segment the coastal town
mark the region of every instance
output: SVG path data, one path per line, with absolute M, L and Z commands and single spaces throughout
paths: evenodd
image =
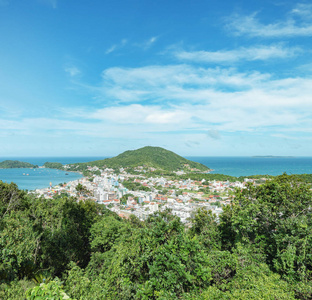
M 52 198 L 64 194 L 75 197 L 81 201 L 89 199 L 103 205 L 123 218 L 128 218 L 132 214 L 144 221 L 150 214 L 167 209 L 171 209 L 173 214 L 179 216 L 183 223 L 187 223 L 194 212 L 199 208 L 204 208 L 213 212 L 217 217 L 222 211 L 222 207 L 231 203 L 234 197 L 235 189 L 244 189 L 248 181 L 254 184 L 256 180 L 245 178 L 243 182 L 239 181 L 234 182 L 226 181 L 207 181 L 203 179 L 199 181 L 188 179 L 178 179 L 165 176 L 145 176 L 146 172 L 153 174 L 154 168 L 147 169 L 143 166 L 138 166 L 135 170 L 137 174 L 131 174 L 122 168 L 117 172 L 113 169 L 109 168 L 101 169 L 89 166 L 87 171 L 95 173 L 94 175 L 43 189 L 37 189 L 35 193 L 46 198 Z M 176 175 L 183 175 L 184 171 L 178 171 Z M 65 165 L 65 169 L 70 167 Z

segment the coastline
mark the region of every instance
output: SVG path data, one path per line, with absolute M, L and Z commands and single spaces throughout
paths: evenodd
M 37 168 L 33 169 L 29 168 L 12 168 L 8 169 L 0 169 L 0 180 L 4 182 L 17 184 L 18 188 L 22 190 L 30 191 L 34 191 L 38 189 L 49 189 L 49 183 L 52 182 L 52 186 L 55 186 L 61 183 L 68 183 L 84 177 L 82 172 L 76 171 L 67 171 L 55 169 L 43 168 Z

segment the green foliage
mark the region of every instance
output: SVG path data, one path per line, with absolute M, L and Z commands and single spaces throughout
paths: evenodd
M 150 191 L 152 190 L 148 187 L 143 186 L 141 183 L 135 182 L 128 180 L 130 181 L 124 181 L 123 183 L 124 187 L 131 191 Z
M 37 168 L 38 166 L 27 162 L 23 162 L 16 160 L 6 160 L 1 162 L 0 163 L 0 169 L 15 168 Z
M 125 221 L 106 208 L 91 201 L 81 202 L 63 195 L 55 199 L 48 199 L 32 197 L 17 189 L 16 185 L 0 183 L 0 299 L 26 299 L 25 293 L 28 288 L 27 299 L 67 299 L 95 300 L 100 299 L 209 299 L 300 299 L 307 300 L 312 298 L 312 231 L 312 193 L 309 186 L 297 177 L 284 174 L 259 186 L 247 185 L 246 189 L 237 192 L 232 205 L 225 206 L 218 219 L 211 212 L 204 209 L 197 210 L 190 220 L 191 228 L 187 228 L 168 210 L 150 215 L 144 223 L 134 216 Z M 64 282 L 64 287 L 55 276 L 60 277 Z M 35 282 L 44 284 L 34 287 Z
M 77 187 L 76 185 L 76 190 L 79 196 L 86 195 L 90 195 L 90 191 L 83 185 L 80 183 L 78 183 Z
M 28 208 L 29 206 L 28 197 L 26 193 L 26 192 L 19 190 L 16 184 L 12 183 L 8 184 L 1 181 L 0 182 L 0 215 L 1 219 L 0 218 L 0 224 L 3 217 L 12 211 L 19 210 L 24 210 Z
M 91 238 L 91 250 L 95 252 L 104 252 L 108 251 L 112 248 L 114 244 L 118 243 L 119 239 L 124 237 L 129 229 L 126 223 L 122 221 L 117 219 L 113 216 L 108 216 L 103 218 L 92 226 L 90 231 L 91 233 L 90 240 Z
M 227 208 L 221 218 L 221 224 L 223 235 L 223 239 L 230 235 L 231 246 L 238 242 L 256 244 L 259 249 L 267 256 L 267 262 L 271 268 L 289 280 L 302 280 L 311 278 L 312 258 L 309 253 L 312 253 L 312 213 L 310 209 L 312 202 L 312 194 L 308 185 L 298 182 L 294 176 L 281 175 L 275 179 L 257 187 L 249 185 L 248 188 L 237 194 L 235 203 Z
M 61 282 L 56 279 L 48 283 L 41 283 L 40 285 L 30 289 L 26 291 L 26 299 L 29 300 L 66 300 L 66 299 L 70 300 L 71 298 L 63 291 Z
M 43 166 L 46 168 L 55 169 L 64 170 L 64 168 L 63 164 L 56 162 L 45 162 Z
M 61 275 L 70 261 L 74 261 L 85 267 L 88 263 L 91 255 L 91 250 L 89 241 L 91 225 L 99 218 L 99 213 L 104 212 L 98 205 L 91 201 L 77 202 L 76 199 L 65 197 L 59 197 L 57 200 L 32 197 L 23 192 L 19 191 L 14 184 L 7 184 L 0 182 L 0 210 L 2 214 L 0 221 L 0 280 L 9 282 L 14 279 L 26 277 L 32 278 L 43 270 L 48 270 L 52 275 Z
M 133 194 L 128 193 L 124 195 L 123 195 L 120 200 L 120 203 L 125 205 L 127 203 L 128 197 L 134 197 Z
M 100 170 L 92 171 L 88 170 L 86 165 L 85 165 L 79 170 L 82 171 L 84 177 L 89 177 L 95 175 L 99 176 L 101 175 L 101 171 Z
M 300 180 L 304 182 L 309 183 L 311 184 L 312 182 L 312 174 L 298 174 L 295 176 L 299 179 L 297 180 Z
M 216 220 L 216 216 L 211 213 L 213 212 L 207 210 L 202 207 L 195 212 L 195 216 L 191 220 L 192 226 L 189 231 L 189 235 L 192 237 L 196 236 L 199 242 L 206 248 L 210 250 L 216 249 L 220 249 L 221 245 L 220 233 L 218 227 L 217 221 Z
M 47 270 L 43 270 L 45 271 L 35 273 L 33 276 L 32 281 L 37 284 L 43 283 L 47 283 L 51 281 L 52 278 L 50 272 L 47 271 Z
M 49 207 L 49 211 L 38 209 L 33 213 L 36 217 L 36 224 L 38 221 L 38 229 L 42 234 L 41 245 L 39 253 L 40 257 L 40 266 L 44 269 L 49 268 L 52 273 L 56 275 L 60 275 L 66 269 L 66 265 L 71 261 L 77 262 L 82 266 L 86 266 L 90 257 L 90 246 L 89 241 L 91 225 L 97 217 L 97 213 L 99 209 L 96 204 L 90 201 L 82 202 L 77 202 L 75 199 L 64 197 L 56 203 L 53 201 L 45 200 L 44 207 Z M 45 215 L 47 211 L 50 215 Z
M 210 174 L 204 174 L 192 173 L 190 174 L 186 174 L 178 176 L 179 179 L 185 179 L 185 180 L 189 179 L 193 180 L 200 181 L 204 179 L 207 181 L 214 181 L 212 180 L 221 181 L 229 181 L 231 182 L 242 181 L 245 179 L 228 175 L 220 174 L 208 173 Z
M 26 298 L 25 294 L 27 290 L 34 287 L 35 285 L 33 282 L 22 279 L 24 280 L 14 281 L 13 281 L 8 284 L 6 283 L 0 284 L 0 299 L 5 300 L 25 300 Z
M 40 234 L 34 231 L 31 222 L 23 212 L 10 213 L 12 214 L 6 215 L 3 221 L 5 224 L 0 233 L 0 281 L 7 281 L 28 276 L 32 273 L 35 267 L 34 263 L 38 240 L 40 239 Z
M 275 274 L 264 264 L 259 266 L 250 266 L 238 272 L 230 283 L 226 286 L 226 290 L 222 285 L 219 289 L 218 286 L 211 286 L 196 299 L 209 299 L 213 300 L 218 299 L 241 300 L 257 300 L 261 299 L 266 300 L 273 300 L 277 299 L 282 300 L 288 300 L 295 299 L 293 290 L 291 292 L 291 286 L 280 279 L 279 275 Z

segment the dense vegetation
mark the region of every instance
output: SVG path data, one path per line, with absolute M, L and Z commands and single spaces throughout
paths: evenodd
M 169 175 L 172 177 L 183 179 L 188 179 L 200 181 L 203 179 L 207 180 L 205 181 L 210 181 L 214 180 L 219 181 L 225 181 L 234 182 L 238 181 L 242 182 L 245 178 L 252 179 L 256 179 L 254 180 L 261 182 L 259 181 L 265 182 L 262 180 L 274 179 L 275 177 L 276 176 L 268 175 L 255 175 L 241 176 L 237 177 L 228 175 L 212 173 L 206 174 L 193 173 L 189 174 L 186 174 L 178 176 L 175 176 L 171 174 Z M 295 176 L 297 180 L 302 181 L 306 183 L 312 183 L 312 174 L 296 174 Z
M 194 173 L 192 174 L 186 174 L 178 176 L 176 176 L 176 178 L 183 179 L 188 179 L 200 181 L 204 179 L 204 180 L 209 181 L 214 181 L 212 180 L 221 181 L 231 181 L 229 182 L 241 181 L 244 179 L 228 175 L 220 174 L 208 173 L 210 174 L 199 174 Z
M 185 165 L 188 164 L 190 168 L 195 168 L 201 171 L 209 171 L 208 167 L 205 166 L 199 163 L 188 160 L 172 152 L 165 149 L 158 147 L 154 147 L 148 146 L 135 150 L 131 151 L 127 151 L 115 157 L 86 163 L 76 164 L 82 166 L 87 165 L 92 166 L 96 166 L 101 168 L 106 167 L 117 169 L 121 167 L 132 167 L 143 166 L 170 171 L 175 171 L 183 169 L 186 169 Z
M 44 299 L 124 299 L 181 299 L 185 300 L 214 299 L 312 299 L 312 193 L 309 186 L 294 176 L 281 175 L 259 186 L 249 185 L 245 190 L 237 191 L 234 203 L 225 207 L 218 221 L 212 213 L 203 209 L 197 211 L 192 219 L 190 228 L 185 228 L 178 217 L 171 215 L 170 211 L 158 212 L 143 222 L 132 216 L 128 221 L 91 201 L 80 202 L 66 196 L 48 200 L 31 196 L 20 190 L 13 184 L 0 183 L 0 299 L 20 300 L 40 296 Z
M 0 169 L 15 168 L 37 168 L 38 166 L 27 162 L 23 162 L 16 160 L 6 160 L 1 162 L 0 163 Z
M 138 190 L 145 191 L 150 191 L 152 190 L 148 187 L 144 186 L 140 183 L 129 180 L 125 181 L 123 181 L 123 186 L 129 190 L 134 191 L 140 191 Z
M 63 164 L 56 162 L 45 162 L 43 166 L 46 168 L 55 169 L 64 170 L 64 168 Z

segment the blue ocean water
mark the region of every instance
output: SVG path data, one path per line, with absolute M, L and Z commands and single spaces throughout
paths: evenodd
M 72 181 L 83 177 L 79 173 L 60 171 L 62 170 L 48 169 L 36 169 L 20 168 L 18 169 L 0 169 L 0 180 L 8 183 L 13 182 L 17 184 L 20 189 L 33 190 L 39 188 L 46 188 L 50 186 L 50 181 L 54 185 L 61 183 Z M 67 164 L 79 162 L 86 162 L 96 160 L 103 159 L 103 157 L 13 157 L 0 157 L 0 161 L 8 160 L 15 160 L 32 163 L 32 164 L 41 166 L 46 162 L 59 162 L 63 164 Z
M 312 174 L 312 157 L 188 157 L 186 158 L 203 164 L 214 170 L 212 173 L 217 173 L 235 176 L 262 175 L 280 175 L 285 172 L 288 174 Z
M 312 173 L 312 157 L 185 157 L 188 159 L 199 162 L 215 170 L 211 173 L 217 173 L 235 176 L 262 175 L 279 175 L 285 172 L 288 174 L 297 174 Z M 82 174 L 69 172 L 67 176 L 64 171 L 49 169 L 0 169 L 0 180 L 7 182 L 14 182 L 18 185 L 20 189 L 24 189 L 33 190 L 37 188 L 47 188 L 51 181 L 53 185 L 78 179 L 82 177 Z M 107 158 L 105 157 L 13 157 L 15 158 L 0 157 L 0 161 L 8 159 L 28 162 L 33 164 L 42 165 L 46 162 L 59 162 L 63 164 L 67 164 L 79 162 L 87 162 Z
M 34 190 L 38 188 L 46 188 L 50 186 L 50 181 L 52 184 L 52 186 L 62 183 L 72 181 L 77 179 L 82 178 L 82 175 L 78 173 L 61 171 L 62 170 L 48 169 L 37 169 L 19 168 L 17 169 L 0 169 L 0 180 L 9 183 L 13 182 L 17 184 L 20 189 L 29 190 Z M 64 175 L 67 173 L 69 175 Z

